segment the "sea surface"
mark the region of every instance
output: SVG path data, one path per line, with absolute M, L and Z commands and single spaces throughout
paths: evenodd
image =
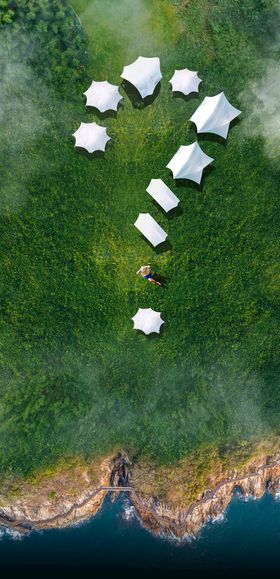
M 51 577 L 52 569 L 76 572 L 80 569 L 86 569 L 91 577 L 99 576 L 98 572 L 109 572 L 111 577 L 118 576 L 125 572 L 134 577 L 139 574 L 144 577 L 145 571 L 149 570 L 150 576 L 173 575 L 180 571 L 187 578 L 196 573 L 206 577 L 217 576 L 221 572 L 240 577 L 240 571 L 257 573 L 265 577 L 267 570 L 279 577 L 280 571 L 280 500 L 274 499 L 267 493 L 262 500 L 250 499 L 246 501 L 236 495 L 224 516 L 207 525 L 196 539 L 186 539 L 183 544 L 164 538 L 155 537 L 142 527 L 128 498 L 123 493 L 113 504 L 108 497 L 102 508 L 96 516 L 84 523 L 61 530 L 52 530 L 32 533 L 22 538 L 18 533 L 0 528 L 0 570 L 28 572 L 43 569 Z

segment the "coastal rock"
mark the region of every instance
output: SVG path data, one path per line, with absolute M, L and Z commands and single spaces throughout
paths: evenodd
M 27 486 L 21 490 L 20 496 L 0 496 L 0 524 L 5 524 L 23 532 L 30 528 L 47 528 L 64 527 L 91 516 L 99 510 L 107 493 L 113 491 L 113 497 L 122 490 L 129 492 L 131 500 L 144 526 L 154 533 L 167 535 L 181 539 L 187 536 L 195 536 L 206 523 L 219 517 L 224 513 L 230 502 L 234 491 L 238 490 L 246 497 L 261 498 L 268 488 L 275 497 L 280 492 L 280 457 L 278 456 L 268 465 L 265 456 L 246 467 L 245 472 L 231 471 L 232 476 L 222 480 L 198 495 L 197 500 L 186 506 L 183 501 L 175 506 L 167 501 L 161 500 L 156 496 L 150 496 L 135 490 L 134 486 L 129 486 L 129 481 L 134 479 L 131 475 L 132 466 L 127 456 L 121 452 L 114 456 L 108 456 L 95 466 L 76 465 L 66 472 L 62 470 L 52 476 L 43 477 L 41 483 L 34 488 Z
M 14 527 L 16 522 L 19 528 L 27 523 L 37 528 L 48 528 L 65 526 L 79 520 L 89 517 L 96 513 L 101 506 L 106 493 L 102 488 L 110 485 L 110 479 L 114 457 L 109 456 L 101 462 L 98 469 L 98 476 L 93 478 L 90 466 L 86 471 L 84 466 L 75 465 L 66 472 L 62 471 L 44 479 L 34 488 L 30 487 L 23 487 L 18 497 L 0 497 L 0 523 L 5 524 L 11 523 Z
M 257 499 L 261 498 L 268 488 L 275 495 L 279 492 L 280 474 L 280 461 L 279 458 L 269 465 L 263 464 L 259 465 L 256 471 L 244 476 L 236 472 L 236 476 L 231 479 L 224 480 L 211 490 L 207 490 L 199 499 L 186 508 L 181 507 L 173 509 L 170 506 L 152 498 L 137 496 L 132 495 L 133 503 L 139 514 L 144 525 L 156 532 L 160 532 L 164 531 L 167 535 L 172 534 L 179 538 L 189 535 L 196 535 L 206 523 L 223 514 L 231 501 L 233 492 L 239 489 L 244 497 L 253 497 Z

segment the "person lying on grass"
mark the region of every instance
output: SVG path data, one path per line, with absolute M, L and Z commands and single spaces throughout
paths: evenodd
M 137 271 L 136 275 L 138 275 L 140 272 L 142 276 L 142 277 L 146 279 L 155 285 L 161 286 L 161 283 L 153 278 L 153 275 L 151 270 L 151 266 L 148 264 L 149 265 L 141 266 L 141 268 Z

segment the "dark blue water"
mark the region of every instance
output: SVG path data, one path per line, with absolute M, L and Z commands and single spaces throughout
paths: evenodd
M 86 568 L 93 571 L 99 569 L 130 570 L 133 577 L 142 570 L 148 569 L 155 576 L 159 570 L 170 571 L 170 578 L 175 570 L 197 571 L 208 577 L 216 570 L 232 572 L 245 569 L 258 571 L 273 571 L 280 575 L 280 501 L 274 500 L 268 493 L 261 501 L 251 500 L 247 502 L 234 497 L 223 521 L 212 523 L 203 529 L 198 539 L 181 545 L 153 536 L 140 525 L 134 514 L 130 520 L 123 519 L 125 509 L 129 504 L 128 499 L 123 495 L 113 504 L 107 498 L 102 509 L 93 519 L 79 526 L 60 530 L 50 530 L 39 533 L 35 532 L 19 540 L 3 531 L 0 542 L 0 569 L 6 567 L 12 571 L 16 568 L 23 570 L 41 568 L 51 572 L 51 568 L 72 569 Z

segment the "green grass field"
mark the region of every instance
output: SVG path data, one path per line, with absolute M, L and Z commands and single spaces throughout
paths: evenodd
M 93 456 L 121 446 L 134 455 L 170 464 L 199 447 L 226 445 L 265 437 L 279 428 L 280 399 L 279 380 L 279 175 L 277 156 L 270 160 L 258 113 L 259 104 L 252 88 L 266 73 L 266 66 L 278 56 L 274 36 L 279 26 L 279 13 L 277 0 L 133 0 L 133 11 L 129 0 L 71 0 L 85 32 L 86 56 L 78 36 L 83 34 L 73 12 L 66 12 L 71 31 L 81 44 L 81 55 L 66 55 L 59 67 L 52 57 L 39 67 L 39 46 L 28 43 L 29 30 L 20 14 L 11 22 L 1 21 L 7 43 L 0 45 L 4 59 L 0 87 L 2 101 L 0 158 L 1 166 L 0 216 L 1 220 L 0 250 L 1 270 L 0 303 L 1 386 L 0 411 L 0 459 L 2 472 L 26 473 L 70 455 Z M 198 189 L 189 182 L 176 183 L 165 166 L 181 144 L 190 144 L 197 138 L 195 127 L 188 120 L 204 97 L 222 91 L 242 113 L 225 142 L 208 135 L 197 136 L 203 151 L 216 159 Z M 119 84 L 122 67 L 140 56 L 160 56 L 163 78 L 157 98 L 145 107 L 121 88 L 124 98 L 116 116 L 100 117 L 86 110 L 84 93 L 93 78 Z M 107 127 L 111 138 L 103 160 L 74 150 L 72 134 L 81 122 L 96 121 Z M 168 233 L 170 245 L 163 253 L 155 252 L 132 225 L 140 212 L 150 212 Z M 179 214 L 169 217 L 160 212 L 145 190 L 151 178 L 162 178 L 181 200 Z M 198 95 L 187 98 L 173 97 L 168 81 L 175 69 L 186 67 L 198 71 L 203 81 Z M 134 331 L 131 319 L 139 307 L 151 307 L 161 312 L 165 323 L 161 336 L 150 339 Z M 51 52 L 60 17 L 54 12 L 36 16 L 41 22 L 36 35 L 44 35 L 47 56 Z M 169 280 L 167 289 L 153 287 L 134 274 L 145 261 Z M 16 24 L 24 30 L 15 56 L 11 38 Z

